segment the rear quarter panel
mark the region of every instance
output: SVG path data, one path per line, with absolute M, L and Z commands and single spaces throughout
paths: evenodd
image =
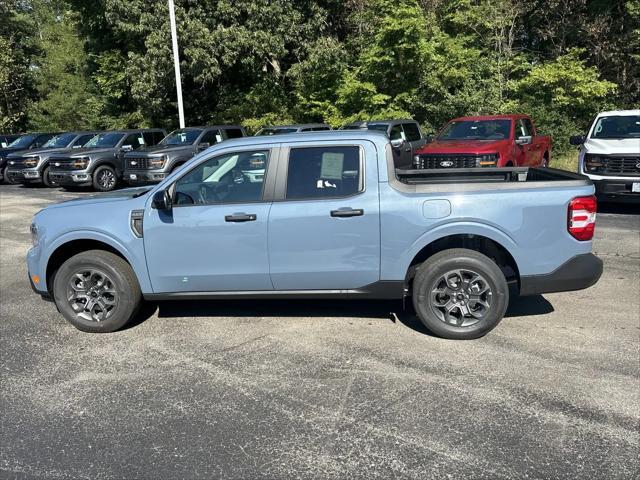
M 463 234 L 480 235 L 491 239 L 503 246 L 515 259 L 520 275 L 532 275 L 549 273 L 574 256 L 591 251 L 591 242 L 581 242 L 574 239 L 567 231 L 567 214 L 568 204 L 574 197 L 593 194 L 593 186 L 529 188 L 507 190 L 489 189 L 470 191 L 461 191 L 454 185 L 440 185 L 440 190 L 427 193 L 403 193 L 387 184 L 381 187 L 381 280 L 403 280 L 411 263 L 420 250 L 434 241 L 450 235 Z M 428 218 L 425 214 L 425 202 L 439 200 L 438 205 L 449 203 L 450 213 L 439 218 Z

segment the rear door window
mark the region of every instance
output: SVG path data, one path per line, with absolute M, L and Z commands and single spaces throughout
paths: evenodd
M 244 136 L 243 132 L 241 129 L 237 128 L 229 128 L 231 129 L 226 129 L 226 134 L 227 138 L 231 139 L 232 138 L 240 138 Z
M 287 175 L 286 198 L 291 200 L 347 197 L 362 191 L 360 149 L 356 146 L 336 146 L 334 147 L 314 147 L 294 148 L 290 149 Z
M 134 150 L 141 148 L 145 146 L 145 140 L 143 134 L 140 132 L 127 135 L 122 145 L 125 146 L 130 146 Z

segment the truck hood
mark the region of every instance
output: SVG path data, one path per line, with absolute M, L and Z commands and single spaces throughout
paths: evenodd
M 41 154 L 51 154 L 64 152 L 68 150 L 71 151 L 76 151 L 79 149 L 61 148 L 38 148 L 40 149 L 21 150 L 10 153 L 7 157 L 8 159 L 17 158 L 25 156 L 33 156 Z
M 159 145 L 137 150 L 133 152 L 128 152 L 125 154 L 125 158 L 129 157 L 142 157 L 158 155 L 158 154 L 171 153 L 186 151 L 191 151 L 194 147 L 194 145 L 190 144 L 188 145 L 179 145 L 181 146 L 173 145 Z
M 420 148 L 416 153 L 420 154 L 447 153 L 468 153 L 473 154 L 494 153 L 498 150 L 509 147 L 510 141 L 506 140 L 436 140 Z
M 588 153 L 601 154 L 631 154 L 640 155 L 640 138 L 632 138 L 630 139 L 587 139 L 584 144 L 585 151 Z
M 73 152 L 69 155 L 64 155 L 64 158 L 71 158 L 84 157 L 91 156 L 87 154 L 95 154 L 112 153 L 116 152 L 114 148 L 79 148 L 77 149 L 64 149 L 68 152 Z
M 126 201 L 139 196 L 151 190 L 152 187 L 148 186 L 144 186 L 140 187 L 136 187 L 118 190 L 111 192 L 104 193 L 68 200 L 48 206 L 44 209 L 84 206 L 101 203 L 116 202 Z
M 4 158 L 9 155 L 9 154 L 21 150 L 19 150 L 15 148 L 3 148 L 1 149 L 0 150 L 0 158 Z

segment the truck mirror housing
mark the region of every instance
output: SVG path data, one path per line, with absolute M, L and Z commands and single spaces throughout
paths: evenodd
M 392 147 L 395 148 L 401 148 L 404 144 L 405 143 L 404 139 L 400 138 L 399 139 L 395 139 L 390 142 Z
M 152 201 L 152 208 L 159 210 L 171 210 L 172 206 L 172 201 L 170 193 L 168 189 L 164 189 L 159 191 L 154 194 Z
M 198 149 L 202 151 L 205 150 L 210 147 L 210 143 L 206 142 L 202 142 L 198 144 Z
M 434 140 L 434 136 L 432 135 L 428 135 L 426 136 L 425 137 L 425 143 L 432 143 Z
M 586 138 L 582 135 L 574 135 L 570 137 L 569 141 L 571 145 L 575 146 L 579 146 L 583 144 L 585 139 Z
M 532 140 L 532 137 L 530 136 L 521 136 L 515 140 L 515 144 L 520 145 L 526 145 L 531 144 Z

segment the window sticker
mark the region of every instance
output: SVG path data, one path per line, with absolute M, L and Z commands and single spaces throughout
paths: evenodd
M 1 144 L 2 148 L 7 148 L 8 144 L 6 142 L 2 142 Z
M 217 133 L 219 134 L 216 134 L 215 139 L 216 137 L 216 143 L 222 142 L 223 139 L 222 138 L 221 134 Z
M 137 138 L 139 145 L 144 145 L 145 143 L 144 138 L 141 136 L 140 136 Z
M 320 175 L 322 179 L 329 179 L 342 180 L 342 176 L 344 159 L 344 154 L 342 153 L 325 152 L 322 156 L 321 171 Z

